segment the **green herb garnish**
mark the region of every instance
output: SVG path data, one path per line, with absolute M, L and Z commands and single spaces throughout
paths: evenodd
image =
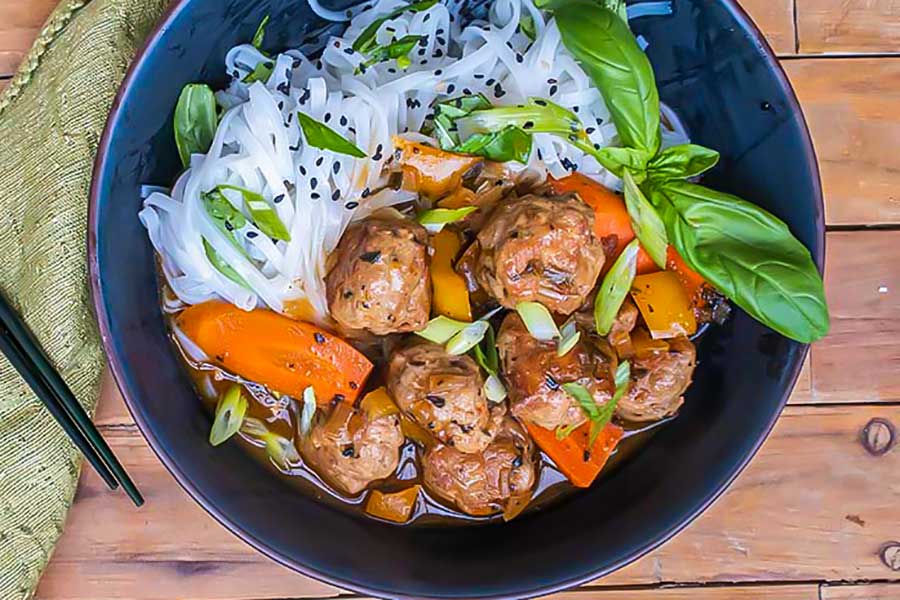
M 594 308 L 594 316 L 597 333 L 604 336 L 609 333 L 619 310 L 630 289 L 636 274 L 637 257 L 640 246 L 638 239 L 633 239 L 623 250 L 605 276 L 597 293 Z
M 241 386 L 237 384 L 232 384 L 218 402 L 213 423 L 209 437 L 209 443 L 214 446 L 222 444 L 240 430 L 248 407 L 248 400 L 243 396 Z
M 630 171 L 626 169 L 623 174 L 625 204 L 630 217 L 633 230 L 641 245 L 659 268 L 665 270 L 666 266 L 668 242 L 665 225 L 655 209 L 646 198 L 636 183 Z
M 387 21 L 397 17 L 408 11 L 415 12 L 421 12 L 426 10 L 437 4 L 438 0 L 423 0 L 402 6 L 387 14 L 374 20 L 360 35 L 352 44 L 352 48 L 358 52 L 366 53 L 374 47 L 376 43 L 376 35 L 381 26 Z
M 217 124 L 216 103 L 214 94 L 211 88 L 204 84 L 188 84 L 183 88 L 175 108 L 174 119 L 174 137 L 182 163 L 187 168 L 190 164 L 190 158 L 192 154 L 207 154 L 216 134 Z
M 277 214 L 261 194 L 252 191 L 238 186 L 223 184 L 216 187 L 219 192 L 223 190 L 233 190 L 241 193 L 246 207 L 254 222 L 261 232 L 270 237 L 279 240 L 290 241 L 291 237 L 286 227 Z
M 264 41 L 265 36 L 266 28 L 270 20 L 270 15 L 266 14 L 263 18 L 258 27 L 250 43 L 256 48 L 261 50 L 262 45 Z
M 365 158 L 366 154 L 361 149 L 326 125 L 301 112 L 297 112 L 298 120 L 302 129 L 306 143 L 313 147 L 351 156 L 358 158 Z
M 243 78 L 243 82 L 248 84 L 256 82 L 267 83 L 274 69 L 274 63 L 270 60 L 264 60 L 257 63 L 253 71 Z
M 368 52 L 369 58 L 361 64 L 360 68 L 357 69 L 357 74 L 365 68 L 392 59 L 396 59 L 398 65 L 401 69 L 405 69 L 409 67 L 411 62 L 408 56 L 410 52 L 425 36 L 419 35 L 407 35 L 384 46 L 377 46 Z
M 496 345 L 496 337 L 493 327 L 489 326 L 482 341 L 472 349 L 473 356 L 478 364 L 490 375 L 496 376 L 499 372 L 500 367 L 499 362 L 499 357 Z

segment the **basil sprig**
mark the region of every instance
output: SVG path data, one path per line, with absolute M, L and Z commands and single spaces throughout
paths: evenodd
M 651 200 L 658 209 L 667 227 L 669 238 L 688 265 L 757 320 L 786 336 L 801 342 L 809 343 L 823 337 L 829 329 L 829 317 L 822 280 L 807 248 L 792 235 L 784 222 L 766 211 L 737 197 L 683 181 L 670 180 L 652 189 Z
M 299 111 L 297 116 L 307 144 L 313 147 L 351 156 L 358 158 L 365 158 L 366 154 L 354 144 L 326 125 Z
M 192 154 L 204 154 L 208 152 L 216 133 L 217 123 L 216 103 L 214 94 L 211 88 L 204 84 L 188 84 L 183 88 L 176 106 L 174 116 L 174 135 L 180 158 L 185 167 L 190 166 L 190 158 Z
M 365 28 L 358 38 L 352 43 L 352 48 L 358 52 L 363 53 L 369 52 L 376 44 L 376 35 L 381 26 L 387 21 L 397 17 L 408 11 L 413 12 L 421 12 L 426 10 L 437 4 L 438 0 L 423 0 L 402 6 L 387 14 L 374 20 L 369 26 Z
M 627 147 L 643 151 L 650 157 L 656 154 L 660 145 L 660 102 L 652 68 L 646 55 L 641 49 L 626 22 L 615 13 L 588 0 L 573 0 L 562 5 L 553 12 L 564 44 L 588 74 L 604 98 L 623 145 Z
M 592 155 L 615 175 L 632 180 L 625 185 L 633 201 L 628 209 L 645 249 L 661 256 L 660 244 L 649 241 L 646 234 L 664 224 L 668 238 L 690 267 L 757 320 L 790 338 L 807 343 L 825 336 L 830 325 L 822 280 L 807 249 L 794 237 L 781 219 L 742 199 L 683 181 L 707 171 L 719 161 L 718 152 L 689 143 L 660 151 L 660 104 L 652 67 L 622 17 L 618 0 L 604 0 L 601 6 L 588 0 L 538 0 L 553 12 L 564 44 L 589 75 L 606 102 L 624 148 L 602 148 Z M 598 303 L 596 316 L 601 333 L 609 321 L 611 307 Z M 642 185 L 652 207 L 642 203 L 635 191 Z

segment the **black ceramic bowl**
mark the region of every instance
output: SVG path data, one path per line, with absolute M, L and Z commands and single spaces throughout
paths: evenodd
M 791 391 L 807 348 L 777 335 L 739 311 L 722 327 L 713 328 L 700 342 L 700 363 L 681 414 L 634 457 L 592 488 L 541 512 L 504 524 L 450 528 L 394 527 L 339 511 L 302 494 L 259 465 L 234 442 L 214 449 L 206 442 L 210 422 L 172 350 L 158 306 L 153 252 L 137 216 L 141 184 L 171 184 L 180 167 L 172 135 L 172 110 L 182 86 L 196 80 L 224 86 L 223 57 L 231 46 L 249 40 L 264 14 L 271 14 L 266 46 L 293 47 L 319 39 L 323 24 L 302 0 L 177 0 L 136 60 L 114 106 L 97 159 L 90 210 L 90 259 L 95 303 L 106 351 L 117 381 L 135 419 L 159 457 L 186 490 L 219 521 L 260 551 L 293 569 L 344 588 L 378 596 L 460 598 L 537 596 L 608 574 L 654 548 L 695 518 L 726 488 L 764 440 Z M 674 0 L 675 16 L 642 18 L 634 26 L 647 39 L 663 100 L 678 111 L 696 142 L 720 150 L 723 160 L 706 178 L 709 185 L 747 198 L 783 218 L 822 266 L 824 243 L 823 210 L 817 168 L 808 133 L 794 94 L 760 33 L 733 0 Z

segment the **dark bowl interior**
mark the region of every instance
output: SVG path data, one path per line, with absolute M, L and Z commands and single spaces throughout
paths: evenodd
M 135 63 L 115 105 L 99 155 L 92 194 L 90 248 L 95 301 L 106 350 L 119 385 L 136 420 L 160 458 L 195 499 L 234 532 L 272 558 L 306 574 L 357 591 L 390 597 L 522 597 L 545 593 L 611 572 L 658 545 L 698 515 L 733 479 L 764 439 L 789 395 L 806 349 L 768 330 L 739 311 L 722 327 L 713 328 L 700 342 L 700 364 L 682 413 L 633 458 L 597 485 L 545 511 L 505 524 L 457 528 L 392 527 L 342 512 L 303 495 L 258 464 L 234 442 L 214 450 L 206 441 L 210 422 L 173 353 L 157 303 L 157 284 L 152 249 L 137 218 L 141 184 L 170 184 L 180 169 L 172 135 L 171 113 L 182 85 L 195 80 L 224 85 L 223 62 L 227 49 L 250 38 L 263 15 L 272 14 L 266 45 L 272 48 L 316 45 L 325 26 L 302 0 L 183 0 L 175 5 Z M 680 112 L 695 142 L 719 149 L 723 161 L 707 178 L 708 185 L 746 197 L 782 217 L 822 266 L 824 225 L 818 173 L 806 127 L 794 96 L 770 50 L 744 13 L 730 0 L 675 0 L 675 16 L 640 18 L 634 28 L 647 39 L 663 100 Z

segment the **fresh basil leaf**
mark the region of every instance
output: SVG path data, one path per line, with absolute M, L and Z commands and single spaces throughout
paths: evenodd
M 523 164 L 527 164 L 530 156 L 532 145 L 532 140 L 531 136 L 514 125 L 510 125 L 495 133 L 476 134 L 468 138 L 465 142 L 453 148 L 454 152 L 479 156 L 498 162 L 516 161 Z
M 822 279 L 807 248 L 793 236 L 785 223 L 770 213 L 737 197 L 683 181 L 673 180 L 652 188 L 651 200 L 658 208 L 667 228 L 669 239 L 690 267 L 699 273 L 722 293 L 762 323 L 790 338 L 806 343 L 821 339 L 829 330 L 829 317 Z
M 489 374 L 495 376 L 499 373 L 499 357 L 496 345 L 496 339 L 493 327 L 489 327 L 484 336 L 483 340 L 472 349 L 473 356 L 478 364 Z
M 647 56 L 641 49 L 626 23 L 614 12 L 587 0 L 571 0 L 555 9 L 554 15 L 564 44 L 591 78 L 594 84 L 603 96 L 619 135 L 624 146 L 646 151 L 652 156 L 658 151 L 660 143 L 660 109 L 658 92 L 653 71 Z
M 291 237 L 286 227 L 274 209 L 265 199 L 262 195 L 247 189 L 237 186 L 224 184 L 217 186 L 216 190 L 233 190 L 241 193 L 246 207 L 258 229 L 267 236 L 279 240 L 290 241 Z
M 376 42 L 376 35 L 381 26 L 388 20 L 395 18 L 408 11 L 415 12 L 421 12 L 426 10 L 437 4 L 438 0 L 423 0 L 402 6 L 387 14 L 374 20 L 360 35 L 352 44 L 352 48 L 358 52 L 365 53 L 375 46 Z
M 302 129 L 306 143 L 313 147 L 327 150 L 359 158 L 365 158 L 366 154 L 361 149 L 326 125 L 301 112 L 297 112 L 298 120 Z
M 190 158 L 192 154 L 204 154 L 208 152 L 215 136 L 217 126 L 216 103 L 214 94 L 211 88 L 204 84 L 188 84 L 183 88 L 176 106 L 174 116 L 174 137 L 182 163 L 187 168 L 190 164 Z
M 535 41 L 537 36 L 535 24 L 533 17 L 529 14 L 525 14 L 520 18 L 519 27 L 521 31 L 527 38 L 533 42 Z
M 264 60 L 257 63 L 253 71 L 243 78 L 243 82 L 248 84 L 256 82 L 267 83 L 274 69 L 274 62 L 268 60 Z
M 266 28 L 270 20 L 270 15 L 266 14 L 263 18 L 258 27 L 252 39 L 251 44 L 256 48 L 261 50 L 262 45 L 264 41 L 265 36 Z
M 646 151 L 631 148 L 611 147 L 604 147 L 592 153 L 599 163 L 615 175 L 621 178 L 626 169 L 633 173 L 642 174 L 647 167 L 650 156 Z
M 252 289 L 245 279 L 225 261 L 207 240 L 202 238 L 204 250 L 206 255 L 213 267 L 229 279 L 241 286 L 247 289 Z
M 623 174 L 625 203 L 635 234 L 641 245 L 659 268 L 665 270 L 666 266 L 668 242 L 665 225 L 655 209 L 646 198 L 635 181 L 630 171 L 626 169 Z
M 409 52 L 426 36 L 418 35 L 409 35 L 384 46 L 377 46 L 368 52 L 369 58 L 360 65 L 363 67 L 368 67 L 392 59 L 396 59 L 400 68 L 407 68 L 410 63 L 405 60 L 405 66 L 400 65 L 401 59 L 408 58 Z M 358 68 L 357 73 L 362 71 L 362 68 Z
M 606 8 L 617 15 L 627 26 L 628 22 L 627 8 L 624 0 L 601 0 L 601 4 Z
M 720 155 L 717 151 L 699 145 L 689 144 L 684 144 L 664 149 L 646 165 L 649 178 L 654 180 L 681 179 L 695 177 L 712 168 L 718 163 Z
M 610 331 L 616 316 L 624 300 L 630 289 L 636 274 L 637 257 L 639 248 L 639 240 L 634 238 L 623 250 L 603 279 L 595 299 L 594 316 L 597 333 L 603 336 L 607 335 Z

